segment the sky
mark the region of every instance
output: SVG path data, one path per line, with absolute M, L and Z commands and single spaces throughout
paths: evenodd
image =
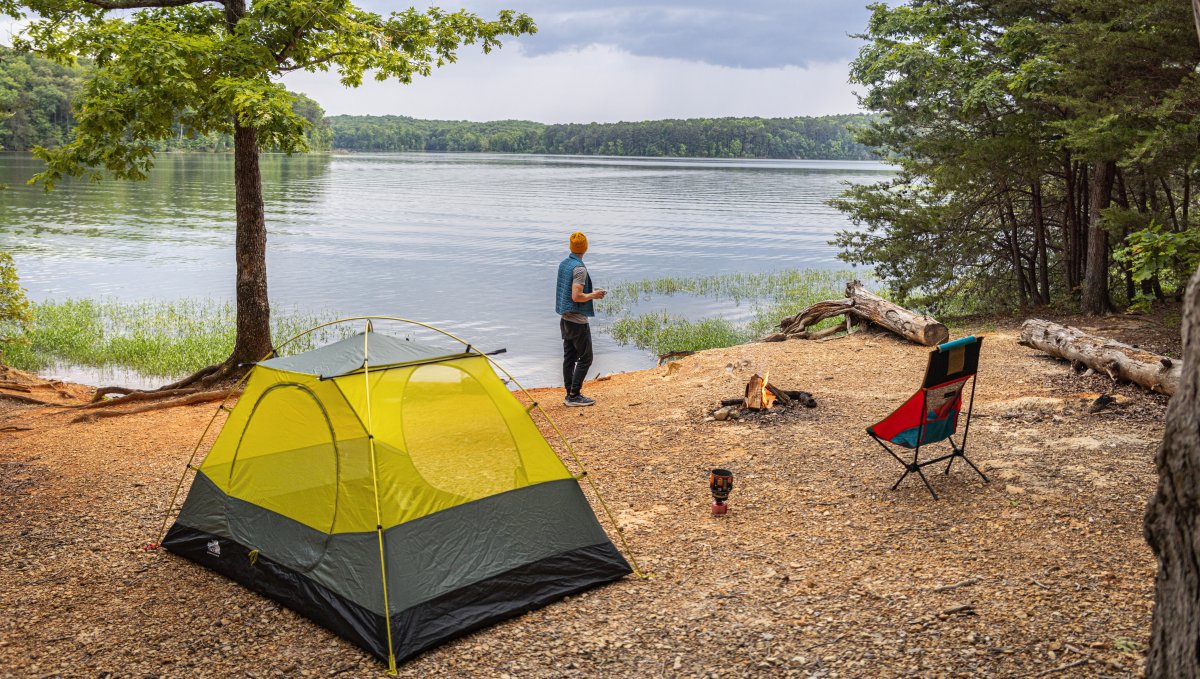
M 294 73 L 282 80 L 287 86 L 315 98 L 329 114 L 406 115 L 421 118 L 482 121 L 516 118 L 551 123 L 732 116 L 772 117 L 850 113 L 859 110 L 852 86 L 847 81 L 848 65 L 862 43 L 849 35 L 864 30 L 868 14 L 864 0 L 649 0 L 642 2 L 587 0 L 466 0 L 463 7 L 488 19 L 502 8 L 529 13 L 538 25 L 538 34 L 508 39 L 502 49 L 484 56 L 474 47 L 465 48 L 457 61 L 410 85 L 367 81 L 358 89 L 343 89 L 333 73 Z M 382 13 L 398 8 L 381 0 L 362 0 L 361 6 Z

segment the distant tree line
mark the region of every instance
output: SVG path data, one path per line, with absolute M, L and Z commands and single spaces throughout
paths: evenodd
M 857 115 L 781 118 L 709 118 L 610 123 L 550 124 L 514 120 L 487 122 L 421 120 L 403 116 L 340 116 L 330 116 L 334 148 L 357 151 L 487 152 L 672 157 L 825 159 L 858 160 L 875 158 L 870 148 L 855 140 L 854 129 L 871 121 L 873 116 Z
M 85 63 L 74 66 L 66 66 L 30 53 L 22 54 L 0 45 L 0 149 L 8 151 L 29 151 L 37 146 L 50 148 L 59 146 L 69 141 L 74 125 L 71 106 L 80 93 L 89 66 Z M 147 141 L 155 151 L 175 151 L 179 150 L 217 152 L 232 150 L 233 140 L 229 134 L 196 134 L 177 123 L 171 136 Z M 327 150 L 331 149 L 332 133 L 325 120 L 324 111 L 317 102 L 299 93 L 293 93 L 293 110 L 309 122 L 305 134 L 311 150 Z
M 855 140 L 855 130 L 870 123 L 874 116 L 862 115 L 780 118 L 711 118 L 633 122 L 548 125 L 529 121 L 479 122 L 422 120 L 401 116 L 325 116 L 319 103 L 295 92 L 293 108 L 310 123 L 306 133 L 309 148 L 315 150 L 531 153 L 669 157 L 747 158 L 790 158 L 857 160 L 875 158 L 869 147 Z M 69 141 L 74 123 L 71 106 L 81 90 L 88 65 L 65 66 L 30 53 L 20 53 L 0 45 L 0 149 L 26 152 L 37 146 L 56 147 Z M 177 122 L 173 135 L 148 141 L 155 151 L 230 151 L 234 142 L 228 134 L 197 134 Z
M 1098 315 L 1119 306 L 1145 307 L 1180 294 L 1200 260 L 1200 208 L 1197 204 L 1200 152 L 1200 54 L 1189 4 L 1175 0 L 1028 0 L 1016 2 L 909 0 L 903 3 L 873 4 L 863 47 L 851 68 L 851 81 L 863 87 L 863 107 L 880 116 L 858 139 L 896 161 L 902 172 L 883 182 L 852 187 L 836 202 L 858 225 L 837 238 L 846 261 L 871 266 L 899 295 L 943 306 L 956 299 L 974 307 L 1067 304 Z

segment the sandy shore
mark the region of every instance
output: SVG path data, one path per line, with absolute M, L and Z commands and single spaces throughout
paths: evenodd
M 942 500 L 934 502 L 916 478 L 888 491 L 902 469 L 862 432 L 906 399 L 918 385 L 927 351 L 884 334 L 864 333 L 832 341 L 748 345 L 696 354 L 669 368 L 620 375 L 587 385 L 597 407 L 566 410 L 554 390 L 539 395 L 588 464 L 651 580 L 630 578 L 459 639 L 403 665 L 401 676 L 525 677 L 792 676 L 801 677 L 1022 676 L 1063 668 L 1053 676 L 1138 676 L 1149 624 L 1155 563 L 1141 532 L 1142 511 L 1156 480 L 1153 458 L 1161 434 L 1166 398 L 1089 376 L 1017 345 L 1015 327 L 988 328 L 968 453 L 993 481 L 987 485 L 965 467 L 930 477 Z M 59 409 L 5 403 L 0 409 L 0 574 L 0 676 L 377 676 L 385 668 L 364 652 L 275 604 L 171 554 L 140 549 L 156 535 L 164 508 L 213 403 L 77 424 Z M 768 369 L 781 388 L 811 391 L 819 405 L 749 422 L 706 421 L 719 399 L 737 396 L 749 375 Z M 710 517 L 706 472 L 717 465 L 734 469 L 737 483 L 726 518 Z M 1099 331 L 1130 341 L 1138 322 L 1115 319 Z M 1086 405 L 1102 391 L 1118 394 L 1118 403 L 1092 415 Z M 70 386 L 43 388 L 56 399 L 73 403 L 87 391 Z

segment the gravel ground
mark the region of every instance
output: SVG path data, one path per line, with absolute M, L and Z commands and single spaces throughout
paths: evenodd
M 1142 537 L 1142 513 L 1156 481 L 1153 461 L 1167 399 L 1094 376 L 1085 377 L 1016 343 L 1015 326 L 987 332 L 968 454 L 992 480 L 986 485 L 966 467 L 929 475 L 942 500 L 934 502 L 916 478 L 888 491 L 902 469 L 862 432 L 905 400 L 919 384 L 927 351 L 884 334 L 864 333 L 830 341 L 748 345 L 689 356 L 676 367 L 618 375 L 586 386 L 595 408 L 563 409 L 558 390 L 537 393 L 586 461 L 649 579 L 629 578 L 451 642 L 402 666 L 400 676 L 511 677 L 875 677 L 1078 676 L 1138 676 L 1149 628 L 1155 562 Z M 63 410 L 0 403 L 0 481 L 0 676 L 176 677 L 377 676 L 385 668 L 362 651 L 264 598 L 168 553 L 141 550 L 156 534 L 171 492 L 214 405 L 192 406 L 72 425 Z M 781 388 L 811 391 L 819 406 L 748 421 L 705 421 L 720 400 L 738 395 L 750 374 L 767 370 Z M 721 465 L 737 475 L 728 516 L 711 517 L 706 473 Z M 1139 336 L 1138 320 L 1117 319 L 1096 329 L 1130 342 Z M 87 395 L 72 385 L 37 385 L 37 390 L 67 401 Z M 1093 415 L 1087 406 L 1101 392 L 1117 395 L 1115 404 Z

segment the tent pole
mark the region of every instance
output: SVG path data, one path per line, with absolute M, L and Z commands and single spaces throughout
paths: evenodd
M 551 426 L 556 433 L 565 448 L 574 460 L 582 473 L 582 477 L 589 485 L 614 528 L 637 577 L 644 579 L 648 579 L 652 576 L 641 569 L 625 537 L 623 528 L 617 520 L 605 501 L 596 483 L 588 472 L 586 467 L 563 433 L 537 401 L 519 381 L 501 365 L 485 354 L 485 359 L 508 377 L 532 403 L 530 410 L 535 407 Z
M 364 332 L 364 353 L 363 370 L 366 405 L 366 424 L 371 462 L 372 477 L 377 525 L 376 527 L 380 560 L 384 610 L 388 651 L 388 674 L 393 676 L 397 674 L 397 669 L 392 638 L 390 610 L 388 597 L 386 565 L 378 481 L 378 465 L 373 433 L 371 429 L 373 425 L 371 411 L 369 375 L 368 343 L 369 331 L 371 327 L 369 319 L 367 323 L 368 332 Z
M 163 517 L 163 521 L 157 534 L 157 540 L 145 546 L 148 551 L 158 549 L 166 535 L 168 523 L 189 470 L 195 470 L 193 463 L 204 440 L 216 419 L 234 393 L 239 389 L 248 378 L 253 369 L 251 369 L 236 382 L 226 394 L 214 412 L 196 443 L 174 491 Z

